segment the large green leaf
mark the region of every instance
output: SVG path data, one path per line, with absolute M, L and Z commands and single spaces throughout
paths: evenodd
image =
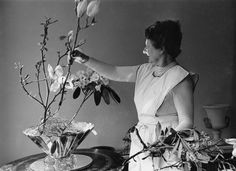
M 171 134 L 165 138 L 164 143 L 170 145 L 176 142 L 177 140 L 176 136 L 177 132 L 173 129 L 171 127 L 170 133 L 171 131 Z
M 120 103 L 121 102 L 120 98 L 116 92 L 111 88 L 107 86 L 106 88 L 108 89 L 110 95 L 113 99 L 115 102 Z
M 66 136 L 62 136 L 61 135 L 60 140 L 64 147 L 66 145 L 67 141 L 67 137 Z
M 94 100 L 96 105 L 98 106 L 100 104 L 101 98 L 102 95 L 100 91 L 95 91 L 94 94 Z
M 101 93 L 103 98 L 105 102 L 105 103 L 109 105 L 110 103 L 109 90 L 107 89 L 108 88 L 102 85 L 101 88 Z
M 92 82 L 87 85 L 86 86 L 84 89 L 84 92 L 87 93 L 93 90 L 95 90 L 95 86 L 98 85 L 94 82 Z
M 186 138 L 190 137 L 191 133 L 192 133 L 191 130 L 181 130 L 180 132 L 179 130 L 179 134 L 182 138 Z
M 77 87 L 74 92 L 73 94 L 73 98 L 76 99 L 79 97 L 81 90 L 81 88 L 79 87 Z
M 51 154 L 53 154 L 54 153 L 56 149 L 56 144 L 57 146 L 56 141 L 54 141 L 51 148 Z

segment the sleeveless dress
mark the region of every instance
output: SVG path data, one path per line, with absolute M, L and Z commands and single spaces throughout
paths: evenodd
M 137 77 L 135 85 L 135 92 L 134 99 L 138 115 L 138 119 L 139 121 L 136 127 L 139 132 L 140 136 L 145 144 L 152 144 L 157 140 L 156 129 L 160 129 L 158 126 L 159 122 L 161 125 L 161 129 L 165 129 L 165 128 L 170 126 L 174 128 L 178 125 L 178 117 L 173 100 L 172 89 L 177 85 L 185 78 L 189 75 L 189 72 L 184 69 L 175 62 L 173 62 L 163 68 L 156 66 L 150 63 L 142 64 L 139 68 L 137 72 Z M 177 161 L 175 157 L 171 156 L 167 152 L 163 154 L 167 160 L 167 162 L 160 157 L 149 157 L 143 160 L 148 154 L 142 153 L 138 155 L 133 159 L 130 160 L 129 167 L 129 171 L 155 171 L 163 167 L 174 163 Z M 134 132 L 130 134 L 131 138 L 130 155 L 131 156 L 142 150 L 143 146 L 138 138 L 136 133 Z M 178 171 L 184 169 L 171 168 L 161 169 L 164 171 Z M 159 75 L 155 76 L 155 72 L 159 73 Z

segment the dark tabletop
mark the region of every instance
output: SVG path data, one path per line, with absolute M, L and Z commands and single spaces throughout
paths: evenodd
M 73 152 L 74 155 L 79 154 L 91 157 L 93 161 L 88 165 L 83 168 L 77 169 L 72 171 L 98 171 L 107 171 L 105 170 L 112 171 L 118 171 L 122 164 L 124 160 L 119 153 L 116 152 L 113 148 L 105 147 L 92 147 L 94 148 L 86 149 L 78 149 Z M 39 154 L 31 155 L 14 161 L 9 163 L 8 163 L 0 168 L 0 171 L 27 171 L 30 164 L 31 164 L 36 161 L 45 157 L 46 157 L 46 153 L 41 153 Z

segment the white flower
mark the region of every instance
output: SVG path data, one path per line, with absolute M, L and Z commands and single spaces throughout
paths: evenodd
M 77 5 L 76 9 L 77 15 L 78 18 L 82 16 L 85 12 L 87 8 L 87 3 L 88 5 L 87 0 L 78 0 L 76 1 Z
M 85 71 L 81 70 L 77 72 L 76 75 L 77 75 L 79 79 L 83 80 L 87 78 Z
M 101 76 L 95 71 L 89 68 L 88 69 L 87 67 L 86 72 L 82 70 L 78 71 L 76 74 L 77 78 L 75 82 L 74 80 L 74 86 L 78 86 L 82 88 L 83 88 L 90 83 L 95 82 L 96 84 L 95 90 L 100 91 L 102 83 L 104 85 L 108 85 L 109 81 L 109 80 Z
M 78 78 L 76 82 L 75 81 L 75 85 L 76 85 L 83 88 L 89 83 L 88 78 L 87 72 L 86 74 L 82 69 L 81 71 L 79 71 L 76 73 Z
M 88 67 L 87 66 L 86 72 L 88 76 L 91 76 L 95 71 Z
M 48 66 L 48 68 L 49 78 L 52 79 L 52 83 L 50 87 L 50 91 L 56 92 L 60 87 L 61 83 L 62 84 L 65 77 L 63 75 L 63 70 L 61 66 L 60 65 L 56 66 L 55 70 L 54 71 L 52 67 L 49 63 Z
M 96 91 L 101 91 L 101 84 L 97 85 L 95 87 Z
M 73 74 L 71 74 L 68 78 L 66 83 L 65 88 L 69 89 L 73 89 L 74 88 L 74 84 L 72 83 L 78 78 Z
M 93 73 L 90 78 L 90 82 L 97 82 L 100 78 L 100 76 L 97 72 L 93 72 Z
M 87 7 L 87 14 L 89 17 L 93 17 L 99 12 L 100 0 L 95 0 L 91 1 Z

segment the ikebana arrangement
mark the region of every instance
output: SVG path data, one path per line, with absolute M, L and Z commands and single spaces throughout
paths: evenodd
M 36 72 L 34 77 L 30 76 L 30 74 L 24 74 L 23 70 L 24 66 L 19 63 L 15 65 L 19 72 L 20 83 L 25 93 L 42 107 L 43 111 L 43 116 L 38 124 L 27 129 L 22 132 L 28 137 L 45 152 L 48 156 L 44 159 L 43 166 L 44 169 L 59 170 L 67 170 L 76 169 L 73 161 L 77 158 L 71 154 L 91 131 L 95 133 L 93 124 L 90 123 L 74 121 L 83 105 L 93 94 L 96 106 L 97 104 L 98 106 L 103 98 L 106 104 L 110 104 L 110 98 L 112 98 L 115 102 L 120 103 L 120 99 L 116 92 L 109 86 L 109 80 L 100 75 L 96 72 L 88 68 L 86 71 L 81 70 L 74 74 L 71 71 L 74 60 L 72 56 L 73 51 L 85 44 L 86 40 L 79 40 L 79 32 L 95 25 L 96 23 L 95 17 L 99 11 L 100 0 L 75 0 L 75 15 L 77 19 L 75 35 L 73 30 L 69 31 L 67 35 L 60 36 L 59 39 L 65 43 L 65 49 L 63 53 L 57 51 L 57 59 L 55 69 L 47 61 L 47 56 L 50 26 L 59 21 L 50 18 L 46 18 L 45 22 L 40 23 L 43 27 L 42 40 L 39 44 L 41 57 L 39 61 L 36 62 L 35 67 Z M 75 100 L 83 94 L 83 99 L 73 117 L 69 120 L 58 116 L 69 91 L 74 91 L 72 96 Z M 37 93 L 33 94 L 30 90 L 31 86 L 37 86 Z

